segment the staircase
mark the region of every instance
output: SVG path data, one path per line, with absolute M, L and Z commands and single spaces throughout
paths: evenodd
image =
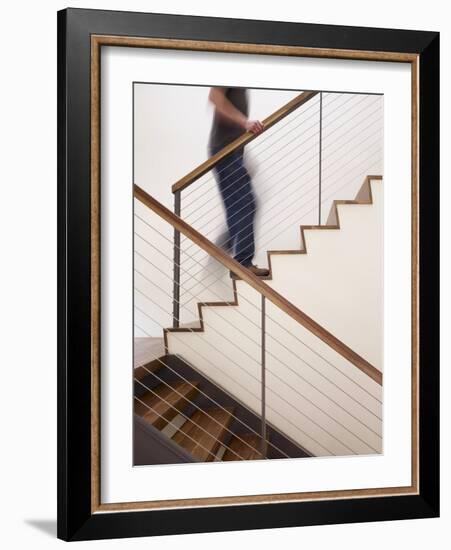
M 182 462 L 193 462 L 230 461 L 262 459 L 261 421 L 258 415 L 253 414 L 249 409 L 192 367 L 176 356 L 166 355 L 136 368 L 134 409 L 135 421 L 135 450 L 135 464 L 178 463 L 177 454 L 183 458 Z M 265 458 L 305 457 L 310 455 L 274 427 L 267 426 L 267 452 Z M 152 446 L 146 445 L 146 438 L 150 434 L 154 437 Z
M 268 252 L 270 274 L 266 282 L 321 324 L 353 349 L 357 349 L 374 364 L 381 366 L 381 360 L 373 351 L 381 352 L 382 327 L 379 316 L 369 317 L 368 310 L 378 312 L 380 295 L 374 287 L 374 268 L 382 259 L 378 256 L 372 258 L 367 249 L 381 250 L 382 180 L 379 176 L 367 177 L 354 200 L 333 202 L 326 226 L 301 226 L 300 249 Z M 269 311 L 278 324 L 267 324 L 274 338 L 270 341 L 268 365 L 271 371 L 270 387 L 275 393 L 269 400 L 268 419 L 302 447 L 317 456 L 355 454 L 371 454 L 382 450 L 382 394 L 380 369 L 374 368 L 369 376 L 346 361 L 325 344 L 269 303 Z M 260 350 L 253 342 L 259 342 L 259 317 L 257 313 L 260 295 L 246 283 L 236 278 L 232 280 L 234 301 L 198 303 L 199 321 L 197 326 L 165 329 L 166 352 L 182 357 L 241 400 L 257 414 L 260 408 L 256 380 L 259 376 L 258 362 Z M 361 305 L 355 308 L 357 288 L 362 289 Z M 233 343 L 240 340 L 245 344 L 245 351 L 236 348 Z M 340 293 L 331 281 L 331 275 L 340 284 Z M 320 272 L 325 264 L 330 272 L 323 277 Z M 325 413 L 314 407 L 313 403 L 321 403 Z M 362 301 L 366 295 L 374 302 L 366 304 Z M 215 350 L 228 350 L 222 358 Z M 357 233 L 359 243 L 349 241 Z M 303 363 L 303 358 L 318 371 Z M 301 288 L 308 288 L 310 292 L 302 292 Z M 250 319 L 250 323 L 244 323 L 244 317 Z M 233 364 L 224 357 L 233 358 Z
M 174 213 L 136 184 L 134 190 L 140 227 L 140 250 L 136 250 L 139 304 L 134 306 L 140 317 L 134 325 L 148 337 L 163 333 L 164 353 L 135 369 L 134 464 L 226 461 L 323 456 L 367 455 L 382 452 L 383 246 L 383 185 L 381 176 L 367 176 L 353 200 L 334 200 L 325 225 L 301 225 L 299 247 L 290 240 L 286 250 L 267 250 L 269 276 L 258 278 L 214 244 L 215 206 L 211 193 L 212 168 L 238 148 L 243 147 L 257 137 L 248 131 L 173 185 Z M 275 209 L 287 199 L 292 202 L 270 218 L 278 232 L 289 230 L 293 207 L 300 209 L 313 201 L 321 219 L 321 206 L 335 185 L 334 199 L 348 181 L 359 182 L 371 167 L 379 163 L 378 144 L 377 101 L 368 103 L 360 97 L 349 111 L 345 97 L 337 115 L 329 109 L 337 99 L 328 94 L 328 114 L 319 120 L 325 132 L 324 150 L 328 154 L 319 158 L 320 187 L 318 196 L 296 202 L 290 189 L 301 190 L 318 177 L 313 159 L 314 175 L 303 169 L 305 160 L 293 168 L 290 163 L 304 158 L 316 143 L 307 130 L 315 127 L 312 117 L 323 96 L 315 92 L 303 92 L 264 121 L 266 130 L 274 126 L 273 136 L 260 140 L 271 164 L 289 169 L 292 180 L 268 169 L 268 178 L 277 177 Z M 199 259 L 214 260 L 227 278 L 222 280 Z M 282 140 L 300 127 L 301 144 Z M 205 175 L 207 179 L 190 189 L 181 206 L 181 192 Z M 360 142 L 349 147 L 356 135 Z M 277 125 L 285 117 L 289 122 Z M 166 237 L 173 230 L 173 240 Z M 293 213 L 301 219 L 300 210 Z M 195 220 L 187 221 L 194 212 Z
M 255 380 L 259 373 L 253 372 L 247 356 L 253 354 L 258 360 L 259 348 L 247 342 L 245 354 L 233 349 L 232 342 L 249 336 L 258 341 L 258 315 L 248 309 L 248 302 L 258 303 L 258 293 L 238 277 L 229 281 L 233 287 L 234 301 L 198 303 L 199 324 L 164 329 L 165 355 L 136 369 L 135 415 L 185 452 L 193 461 L 250 460 L 262 458 L 262 444 L 260 420 L 260 401 L 254 397 L 259 390 Z M 275 458 L 380 452 L 382 439 L 381 387 L 377 380 L 378 371 L 371 377 L 345 361 L 323 342 L 268 303 L 272 317 L 278 319 L 280 326 L 267 326 L 275 336 L 269 347 L 268 367 L 276 374 L 269 376 L 268 387 L 276 392 L 268 400 L 268 420 L 272 423 L 268 458 Z M 300 250 L 268 251 L 270 271 L 268 282 L 311 314 L 321 318 L 320 312 L 312 310 L 304 293 L 289 292 L 294 287 L 285 276 L 286 272 L 297 281 L 302 280 L 303 273 L 312 270 L 311 264 L 305 269 L 300 262 L 281 270 L 280 261 L 301 261 L 312 253 L 309 246 L 311 233 L 316 232 L 326 239 L 349 223 L 348 208 L 381 208 L 381 177 L 367 177 L 354 201 L 334 201 L 326 226 L 302 226 Z M 368 243 L 372 231 L 363 226 L 378 225 L 378 219 L 367 212 L 357 221 L 359 232 Z M 372 270 L 374 265 L 354 257 L 351 262 L 362 267 L 353 275 L 348 273 L 349 289 L 365 276 L 365 270 Z M 362 323 L 351 309 L 351 335 L 359 329 L 354 323 Z M 328 289 L 319 288 L 310 280 L 311 294 L 324 295 Z M 239 308 L 246 308 L 246 318 L 255 320 L 255 326 L 245 325 Z M 294 340 L 293 334 L 318 352 L 322 359 Z M 155 456 L 148 452 L 142 458 L 143 463 L 156 462 Z M 319 374 L 303 363 L 302 358 L 318 367 Z M 311 403 L 321 403 L 326 413 L 314 409 Z M 322 323 L 328 328 L 328 317 L 323 313 Z M 354 256 L 365 251 L 353 246 Z M 228 350 L 222 357 L 214 349 Z M 246 365 L 241 371 L 234 365 Z M 347 319 L 344 311 L 340 320 Z M 337 262 L 335 272 L 341 268 Z M 322 284 L 318 277 L 315 284 Z M 337 240 L 335 246 L 341 249 Z

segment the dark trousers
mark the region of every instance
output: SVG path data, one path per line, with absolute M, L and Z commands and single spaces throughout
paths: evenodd
M 235 259 L 244 266 L 249 266 L 255 253 L 254 232 L 254 223 L 256 204 L 251 179 L 245 167 L 243 157 L 243 150 L 233 153 L 218 163 L 214 169 L 215 175 L 225 208 L 228 231 L 228 242 L 223 243 L 223 248 L 229 248 Z M 221 148 L 212 148 L 209 153 L 214 154 Z

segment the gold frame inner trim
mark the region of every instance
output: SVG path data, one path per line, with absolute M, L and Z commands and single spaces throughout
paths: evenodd
M 394 52 L 382 52 L 254 44 L 102 35 L 91 35 L 91 243 L 91 466 L 91 513 L 102 513 L 124 511 L 274 503 L 281 502 L 303 502 L 315 500 L 335 500 L 345 498 L 356 498 L 413 495 L 419 494 L 419 282 L 419 96 L 419 55 Z M 102 46 L 131 47 L 271 55 L 409 63 L 411 67 L 412 131 L 411 139 L 412 155 L 412 178 L 411 195 L 412 223 L 411 227 L 412 243 L 411 258 L 412 291 L 411 295 L 412 311 L 412 473 L 411 486 L 401 487 L 371 488 L 364 489 L 218 497 L 135 502 L 101 503 L 100 493 L 100 146 L 100 51 Z

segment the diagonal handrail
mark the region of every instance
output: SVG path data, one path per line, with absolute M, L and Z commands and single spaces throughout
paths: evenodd
M 258 292 L 319 338 L 376 382 L 382 386 L 382 374 L 379 370 L 320 325 L 262 280 L 197 231 L 182 219 L 173 213 L 139 186 L 134 183 L 134 196 L 159 216 L 171 225 L 176 230 L 183 234 L 232 272 L 251 286 Z
M 218 152 L 172 185 L 172 192 L 175 193 L 184 189 L 189 186 L 217 165 L 223 159 L 241 147 L 247 144 L 295 110 L 318 94 L 318 91 L 311 91 L 301 93 L 262 121 L 264 128 L 260 134 L 255 134 L 250 131 L 245 132 Z

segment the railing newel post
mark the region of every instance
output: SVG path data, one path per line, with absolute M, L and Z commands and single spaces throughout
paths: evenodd
M 320 103 L 319 120 L 319 191 L 318 206 L 319 210 L 318 217 L 318 224 L 321 225 L 321 194 L 322 188 L 321 190 L 322 184 L 322 129 L 323 107 L 323 93 L 321 90 L 320 94 L 320 98 L 319 105 Z
M 173 271 L 173 328 L 179 328 L 180 322 L 180 268 L 181 252 L 180 247 L 181 241 L 179 229 L 174 228 L 174 245 L 173 256 L 174 260 Z M 176 191 L 174 194 L 174 212 L 176 216 L 180 217 L 181 213 L 181 191 Z
M 266 306 L 265 297 L 262 293 L 261 298 L 261 386 L 262 384 L 261 393 L 261 450 L 262 458 L 266 458 L 267 454 L 267 440 L 266 417 Z

